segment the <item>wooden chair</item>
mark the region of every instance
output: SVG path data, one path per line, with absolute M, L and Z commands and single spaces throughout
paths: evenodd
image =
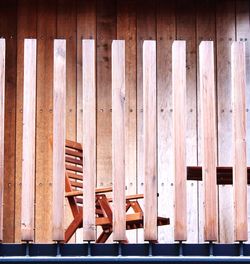
M 83 169 L 82 148 L 81 144 L 72 141 L 66 140 L 65 151 L 65 160 L 66 164 L 65 175 L 65 196 L 68 200 L 73 216 L 73 220 L 66 230 L 65 233 L 65 242 L 68 242 L 78 228 L 82 228 L 82 205 L 83 201 L 82 197 L 83 193 Z M 101 226 L 102 232 L 97 239 L 96 243 L 105 243 L 111 234 L 112 232 L 112 199 L 107 196 L 108 193 L 112 192 L 112 187 L 102 188 L 96 189 L 96 226 Z M 126 229 L 128 230 L 142 228 L 143 226 L 143 211 L 137 199 L 143 199 L 143 194 L 132 195 L 126 196 Z M 169 224 L 169 218 L 158 217 L 158 226 Z

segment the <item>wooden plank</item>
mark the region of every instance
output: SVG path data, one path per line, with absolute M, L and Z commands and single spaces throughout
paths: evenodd
M 37 2 L 32 0 L 19 0 L 18 2 L 17 19 L 18 23 L 17 24 L 17 69 L 16 106 L 16 143 L 16 155 L 15 186 L 15 242 L 20 242 L 21 238 L 21 198 L 22 176 L 22 153 L 23 113 L 23 74 L 24 76 L 23 67 L 24 45 L 24 38 L 36 38 L 37 11 Z
M 4 216 L 3 223 L 3 234 L 4 242 L 14 242 L 15 228 L 15 157 L 15 142 L 16 124 L 16 120 L 15 116 L 16 112 L 16 87 L 17 71 L 16 58 L 17 54 L 16 27 L 17 22 L 16 7 L 16 0 L 9 1 L 1 1 L 0 6 L 0 35 L 6 39 L 6 45 L 8 48 L 6 51 L 6 67 L 8 70 L 5 74 L 5 114 L 5 144 L 4 151 L 5 155 L 4 170 L 4 203 L 9 206 L 4 206 L 3 211 Z
M 83 240 L 90 241 L 96 239 L 95 222 L 95 198 L 96 176 L 96 73 L 95 50 L 95 40 L 82 40 L 82 83 L 83 107 L 82 105 L 83 113 L 83 119 L 84 137 L 82 138 L 83 146 L 83 171 L 84 178 L 83 185 L 84 194 L 83 199 Z
M 36 116 L 36 62 L 37 60 L 36 55 L 37 43 L 35 39 L 24 39 L 24 74 L 23 85 L 24 83 L 23 91 L 24 95 L 23 100 L 23 148 L 22 171 L 22 193 L 21 222 L 21 240 L 26 241 L 34 241 L 34 208 L 35 186 L 35 150 Z
M 143 64 L 142 60 L 143 56 L 143 44 L 144 40 L 156 40 L 156 16 L 155 18 L 156 1 L 146 0 L 136 0 L 137 20 L 137 52 L 136 56 L 137 60 L 137 77 L 136 81 L 137 89 L 136 93 L 137 121 L 137 137 L 136 135 L 137 146 L 137 192 L 141 193 L 144 192 L 144 186 L 143 161 Z M 138 242 L 143 242 L 144 240 L 143 230 L 138 230 Z M 144 204 L 144 201 L 139 203 L 143 209 Z
M 52 224 L 51 226 L 52 210 L 52 148 L 53 118 L 53 55 L 53 40 L 56 36 L 56 5 L 54 1 L 47 1 L 39 0 L 37 8 L 37 37 L 38 41 L 37 46 L 38 51 L 37 54 L 37 111 L 36 115 L 37 119 L 36 135 L 36 196 L 35 225 L 36 226 L 35 235 L 37 243 L 51 242 Z
M 197 47 L 201 41 L 205 40 L 214 41 L 216 33 L 215 32 L 216 27 L 215 24 L 215 0 L 206 0 L 202 1 L 198 1 L 196 4 L 197 11 L 196 12 L 196 39 Z M 200 243 L 204 243 L 204 226 L 205 222 L 204 207 L 204 181 L 198 183 L 198 214 L 199 226 L 198 231 L 199 229 L 198 236 L 199 234 L 198 240 Z M 197 134 L 198 140 L 198 153 L 197 157 L 198 161 L 198 165 L 201 165 L 202 159 L 202 155 L 201 153 L 202 149 L 201 144 L 202 146 L 201 131 L 201 103 L 198 103 L 201 101 L 200 92 L 200 84 L 201 83 L 197 82 L 197 122 L 198 129 Z M 199 71 L 197 71 L 197 81 L 200 77 L 199 75 Z M 197 55 L 197 66 L 198 62 L 199 57 Z M 216 63 L 214 66 L 216 72 Z
M 124 39 L 126 42 L 125 48 L 126 66 L 126 74 L 125 78 L 126 86 L 125 114 L 126 129 L 125 136 L 126 136 L 125 153 L 126 166 L 125 169 L 126 177 L 125 181 L 126 185 L 126 194 L 135 194 L 137 190 L 136 163 L 136 104 L 136 76 L 137 72 L 136 67 L 136 2 L 133 0 L 124 1 L 122 0 L 117 0 L 117 39 Z M 137 231 L 136 230 L 132 231 L 127 231 L 127 237 L 130 243 L 136 242 Z
M 5 48 L 5 39 L 0 39 L 0 241 L 4 240 L 3 239 L 3 209 L 4 199 L 3 201 L 4 195 L 4 166 L 5 156 L 4 149 L 5 135 L 4 137 L 5 129 L 5 55 Z
M 244 241 L 248 240 L 248 226 L 247 222 L 248 218 L 247 211 L 247 170 L 246 147 L 246 111 L 245 113 L 246 105 L 246 71 L 245 48 L 245 43 L 241 42 L 234 42 L 231 47 L 231 70 L 232 90 L 233 124 L 233 176 L 234 198 L 234 210 L 235 232 L 235 241 Z
M 236 33 L 237 41 L 244 41 L 245 43 L 246 61 L 246 86 L 247 84 L 246 93 L 246 111 L 249 111 L 250 107 L 250 42 L 248 41 L 250 38 L 250 23 L 249 25 L 250 14 L 249 10 L 250 8 L 250 4 L 248 0 L 243 0 L 241 1 L 236 1 Z M 250 163 L 250 142 L 248 139 L 246 143 L 247 145 L 246 149 L 247 151 L 247 164 L 249 167 Z M 247 118 L 246 139 L 250 138 L 250 118 Z M 248 210 L 248 227 L 250 224 L 250 213 Z M 250 186 L 248 186 L 248 192 L 247 190 L 249 196 L 250 194 Z M 248 241 L 250 238 L 250 231 L 248 234 Z
M 205 216 L 204 239 L 207 241 L 214 241 L 218 240 L 218 209 L 217 186 L 216 165 L 217 167 L 217 141 L 216 124 L 215 89 L 214 66 L 214 56 L 213 41 L 202 41 L 199 47 L 200 87 L 201 120 L 202 142 L 202 173 L 204 181 L 205 199 L 204 203 L 205 211 Z
M 176 3 L 176 34 L 177 40 L 186 40 L 186 55 L 187 63 L 186 61 L 187 71 L 186 79 L 187 91 L 187 106 L 186 110 L 187 114 L 186 149 L 187 165 L 193 166 L 197 165 L 197 91 L 197 60 L 196 29 L 196 13 L 195 8 L 196 4 L 196 0 L 178 0 Z M 198 204 L 198 182 L 187 182 L 187 221 L 188 243 L 198 242 L 199 225 Z
M 144 206 L 144 240 L 151 241 L 156 241 L 158 236 L 157 231 L 157 132 L 156 115 L 157 117 L 156 108 L 156 41 L 144 41 L 143 46 L 143 117 L 143 171 L 145 184 L 144 195 L 145 193 Z
M 159 195 L 158 202 L 158 215 L 174 219 L 174 184 L 172 146 L 173 142 L 172 133 L 172 73 L 171 75 L 172 67 L 172 43 L 176 36 L 175 1 L 158 0 L 157 9 L 157 119 L 158 125 L 157 129 L 158 147 L 158 191 Z M 160 242 L 169 243 L 174 242 L 174 222 L 170 220 L 170 225 L 158 228 L 158 241 Z
M 112 131 L 111 114 L 112 116 L 111 95 L 111 44 L 113 39 L 116 39 L 116 2 L 113 0 L 99 0 L 97 3 L 97 70 L 97 184 L 99 187 L 106 186 L 110 186 L 112 181 L 112 142 L 111 144 Z
M 112 43 L 112 111 L 112 169 L 113 191 L 113 241 L 122 241 L 126 240 L 126 213 L 125 190 L 125 40 L 114 40 Z
M 54 115 L 53 120 L 53 211 L 52 228 L 53 232 L 52 237 L 54 241 L 64 241 L 64 196 L 65 182 L 64 178 L 65 168 L 65 145 L 66 115 L 65 111 L 66 105 L 66 40 L 60 40 L 56 39 L 58 40 L 54 40 L 54 65 L 53 88 L 53 111 Z
M 172 78 L 173 100 L 173 139 L 174 161 L 175 189 L 175 231 L 174 237 L 176 241 L 183 241 L 187 239 L 187 203 L 186 168 L 186 41 L 174 41 L 172 48 Z
M 216 1 L 216 37 L 217 41 L 216 45 L 217 69 L 216 76 L 217 74 L 217 106 L 218 128 L 218 166 L 232 166 L 232 122 L 230 121 L 232 117 L 231 100 L 230 96 L 231 94 L 230 71 L 231 71 L 230 66 L 231 59 L 230 57 L 231 41 L 235 39 L 235 0 L 225 0 L 221 1 Z M 232 186 L 219 186 L 219 241 L 222 243 L 232 243 L 234 239 L 233 228 L 234 225 L 233 220 L 233 191 Z

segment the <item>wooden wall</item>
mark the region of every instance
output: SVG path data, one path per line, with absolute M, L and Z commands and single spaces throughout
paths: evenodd
M 200 1 L 196 0 L 125 0 L 56 0 L 52 1 L 36 0 L 2 0 L 0 4 L 0 36 L 5 37 L 7 42 L 6 72 L 5 167 L 4 220 L 4 242 L 20 242 L 20 209 L 22 165 L 23 44 L 24 38 L 38 38 L 37 75 L 36 150 L 35 231 L 36 242 L 51 241 L 52 159 L 52 137 L 53 99 L 52 94 L 53 38 L 67 38 L 67 139 L 80 140 L 84 133 L 82 126 L 81 75 L 81 38 L 92 38 L 97 40 L 97 176 L 98 186 L 109 186 L 111 182 L 111 116 L 112 112 L 111 99 L 111 43 L 113 39 L 126 39 L 126 90 L 127 135 L 129 140 L 126 146 L 127 169 L 129 176 L 126 180 L 127 193 L 143 192 L 142 157 L 142 119 L 143 115 L 142 102 L 142 40 L 157 39 L 157 65 L 158 169 L 159 215 L 170 217 L 171 226 L 159 228 L 159 241 L 173 242 L 173 196 L 174 188 L 172 150 L 172 105 L 171 76 L 171 47 L 174 39 L 187 40 L 187 117 L 188 121 L 187 142 L 187 165 L 200 165 L 200 114 L 197 61 L 197 51 L 200 40 L 211 40 L 215 41 L 216 63 L 218 137 L 218 160 L 220 165 L 232 165 L 231 149 L 232 133 L 230 62 L 230 47 L 233 40 L 247 41 L 247 112 L 250 106 L 250 61 L 249 1 L 245 0 L 206 0 Z M 203 242 L 203 183 L 188 182 L 188 242 Z M 232 186 L 219 186 L 219 202 L 220 242 L 233 242 L 232 203 L 233 197 Z M 133 241 L 142 239 L 141 232 L 130 234 Z M 248 143 L 248 162 L 250 162 L 250 144 Z M 248 136 L 250 136 L 250 119 L 248 119 Z

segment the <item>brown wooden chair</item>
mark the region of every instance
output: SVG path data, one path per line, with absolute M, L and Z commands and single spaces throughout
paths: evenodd
M 66 140 L 65 151 L 65 160 L 66 164 L 65 175 L 65 196 L 68 200 L 73 216 L 73 220 L 65 231 L 65 242 L 68 242 L 78 228 L 82 228 L 82 205 L 83 201 L 82 197 L 83 193 L 83 169 L 82 148 L 81 144 L 72 141 Z M 105 243 L 111 234 L 112 232 L 112 199 L 107 196 L 108 193 L 112 192 L 112 187 L 102 188 L 96 189 L 96 226 L 101 226 L 102 232 L 97 239 L 96 243 Z M 128 230 L 142 228 L 143 226 L 143 211 L 137 199 L 143 199 L 143 194 L 132 195 L 126 196 L 126 229 Z M 158 217 L 158 225 L 169 225 L 169 218 Z

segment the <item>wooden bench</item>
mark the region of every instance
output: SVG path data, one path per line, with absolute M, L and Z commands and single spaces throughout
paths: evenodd
M 81 144 L 72 141 L 66 140 L 65 149 L 65 196 L 68 200 L 73 215 L 73 219 L 65 232 L 65 242 L 68 242 L 78 228 L 81 228 L 83 220 L 82 205 L 83 201 L 82 196 L 84 195 L 83 184 L 83 163 L 82 148 Z M 97 243 L 105 243 L 111 234 L 112 232 L 112 198 L 108 197 L 108 194 L 112 192 L 112 187 L 107 187 L 103 188 L 97 188 L 95 192 L 96 194 L 96 226 L 100 226 L 102 228 L 102 232 L 96 240 Z M 143 194 L 127 195 L 126 198 L 126 228 L 127 230 L 143 228 L 143 211 L 137 199 L 143 199 Z M 170 223 L 169 218 L 158 217 L 157 222 L 157 226 L 167 225 Z

